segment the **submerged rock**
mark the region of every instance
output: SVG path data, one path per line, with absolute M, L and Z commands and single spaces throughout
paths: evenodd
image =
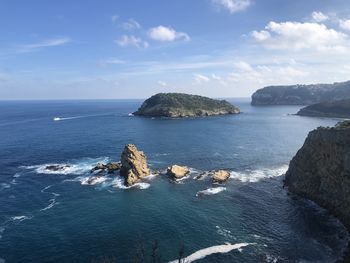
M 66 169 L 72 167 L 69 165 L 62 165 L 56 164 L 58 165 L 49 165 L 45 166 L 45 170 L 52 171 L 62 171 Z
M 167 168 L 167 174 L 171 176 L 175 179 L 180 179 L 186 176 L 189 172 L 189 171 L 188 167 L 185 166 L 173 165 Z
M 120 173 L 125 179 L 125 185 L 130 186 L 134 184 L 142 178 L 150 175 L 150 170 L 148 166 L 145 154 L 137 149 L 137 147 L 133 144 L 127 144 L 124 149 L 121 156 L 121 166 Z
M 229 172 L 225 170 L 217 170 L 219 171 L 215 171 L 212 176 L 214 184 L 215 183 L 222 183 L 226 181 L 230 176 L 230 172 Z

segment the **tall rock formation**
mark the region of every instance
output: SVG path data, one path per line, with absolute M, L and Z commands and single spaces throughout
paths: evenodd
M 125 179 L 125 185 L 130 186 L 134 184 L 142 178 L 150 175 L 150 170 L 148 166 L 145 154 L 137 149 L 137 147 L 133 144 L 127 144 L 124 149 L 121 156 L 121 166 L 120 173 Z

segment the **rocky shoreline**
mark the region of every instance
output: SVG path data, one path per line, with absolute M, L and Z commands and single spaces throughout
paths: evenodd
M 327 127 L 320 127 L 310 132 L 304 144 L 292 160 L 285 176 L 285 186 L 287 186 L 289 191 L 313 201 L 326 209 L 335 216 L 350 230 L 350 121 L 344 121 L 331 128 Z M 344 262 L 349 262 L 350 258 L 350 252 L 348 252 Z

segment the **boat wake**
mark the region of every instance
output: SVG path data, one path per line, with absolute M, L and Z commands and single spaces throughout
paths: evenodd
M 183 262 L 190 263 L 204 258 L 210 255 L 220 253 L 227 253 L 233 250 L 239 250 L 249 245 L 253 245 L 253 243 L 242 243 L 232 244 L 228 243 L 224 245 L 222 245 L 214 246 L 202 249 L 190 255 L 183 259 Z M 170 263 L 176 263 L 180 261 L 178 260 L 174 260 L 169 262 Z
M 57 116 L 53 118 L 53 121 L 58 121 L 71 120 L 75 119 L 88 118 L 95 117 L 108 116 L 112 114 L 96 114 L 94 115 L 83 115 L 75 116 L 61 117 Z

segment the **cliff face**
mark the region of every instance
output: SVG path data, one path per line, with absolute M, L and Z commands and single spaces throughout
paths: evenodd
M 289 169 L 286 174 L 285 180 L 285 184 L 290 191 L 314 201 L 321 206 L 327 209 L 336 216 L 350 229 L 350 122 L 343 122 L 338 124 L 333 128 L 319 128 L 310 132 L 304 144 L 290 163 Z
M 350 116 L 350 99 L 345 99 L 347 100 L 340 100 L 336 101 L 319 103 L 308 106 L 301 109 L 297 114 L 298 115 L 302 116 L 323 117 L 332 117 L 345 118 L 349 118 Z
M 298 85 L 286 86 L 271 86 L 260 89 L 255 92 L 252 96 L 252 105 L 308 105 L 326 101 L 332 101 L 350 98 L 350 81 L 346 82 L 329 84 Z
M 213 115 L 236 114 L 240 112 L 239 108 L 235 106 L 224 100 L 217 100 L 201 96 L 178 93 L 160 93 L 155 95 L 144 101 L 140 108 L 133 114 L 136 115 L 154 117 L 170 117 L 172 118 L 185 117 L 208 116 Z

